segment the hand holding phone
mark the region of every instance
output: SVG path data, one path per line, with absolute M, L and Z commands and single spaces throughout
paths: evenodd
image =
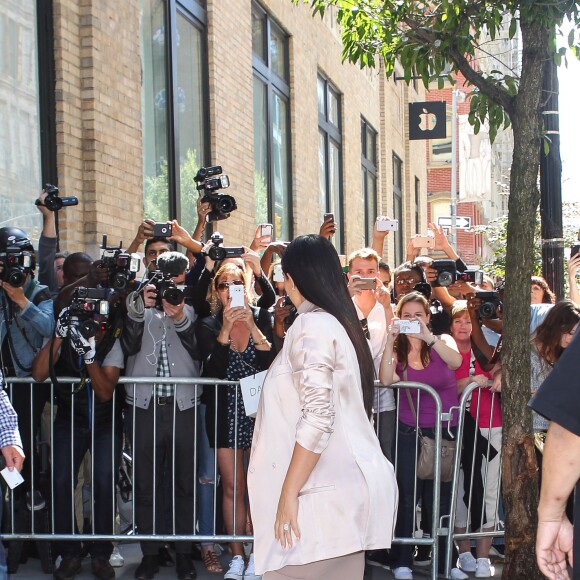
M 172 234 L 172 224 L 169 222 L 154 222 L 153 225 L 153 237 L 170 237 Z
M 417 334 L 421 332 L 421 328 L 420 324 L 418 320 L 408 320 L 398 319 L 393 322 L 397 325 L 399 329 L 399 333 L 404 334 Z
M 269 240 L 262 240 L 266 243 L 271 243 L 273 234 L 273 224 L 269 224 L 265 223 L 267 224 L 260 224 L 260 238 L 269 237 Z

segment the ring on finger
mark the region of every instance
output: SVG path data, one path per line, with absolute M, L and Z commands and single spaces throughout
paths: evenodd
M 286 533 L 287 532 L 290 530 L 290 524 L 288 523 L 284 523 L 283 525 L 283 529 Z

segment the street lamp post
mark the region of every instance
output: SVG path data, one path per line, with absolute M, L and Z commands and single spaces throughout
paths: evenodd
M 450 205 L 451 225 L 451 243 L 455 249 L 457 246 L 457 160 L 457 104 L 465 101 L 465 93 L 457 89 L 452 89 L 452 118 L 451 139 L 452 143 L 451 152 L 452 159 L 451 170 L 451 201 Z

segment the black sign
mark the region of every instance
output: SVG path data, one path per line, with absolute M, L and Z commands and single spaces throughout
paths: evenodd
M 434 139 L 439 139 L 446 138 L 446 101 L 434 101 L 432 102 L 417 102 L 409 104 L 409 140 Z

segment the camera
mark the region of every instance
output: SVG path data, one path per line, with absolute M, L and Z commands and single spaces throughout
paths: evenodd
M 97 331 L 104 328 L 103 324 L 95 320 L 95 315 L 99 315 L 107 317 L 109 313 L 109 304 L 107 298 L 107 289 L 102 289 L 78 287 L 74 290 L 68 312 L 71 319 L 71 326 L 77 327 L 82 337 L 87 339 L 96 335 Z
M 480 299 L 482 302 L 478 310 L 478 315 L 482 318 L 490 319 L 497 317 L 497 311 L 501 309 L 503 305 L 499 297 L 499 293 L 495 291 L 481 291 L 475 293 L 475 297 Z
M 220 261 L 226 259 L 224 258 L 239 257 L 245 253 L 245 249 L 241 246 L 235 247 L 226 247 L 222 245 L 224 240 L 223 236 L 219 232 L 215 232 L 210 239 L 213 245 L 208 249 L 208 256 L 215 261 Z
M 176 306 L 182 303 L 185 296 L 183 290 L 177 287 L 171 274 L 158 270 L 153 275 L 149 282 L 156 287 L 156 309 L 163 310 L 162 300 L 165 299 L 170 304 Z
M 288 295 L 285 295 L 281 303 L 281 306 L 284 307 L 288 306 L 294 308 L 296 308 L 295 307 L 290 298 Z
M 59 188 L 51 184 L 48 183 L 43 187 L 47 195 L 42 203 L 37 199 L 34 205 L 43 205 L 51 211 L 55 212 L 60 210 L 64 207 L 78 205 L 78 198 L 74 196 L 66 197 L 59 197 Z
M 570 251 L 570 258 L 572 258 L 577 254 L 580 252 L 580 244 L 575 244 L 571 246 Z
M 457 281 L 458 277 L 455 260 L 442 259 L 440 260 L 434 260 L 430 266 L 436 270 L 437 270 L 437 278 L 430 284 L 434 287 L 447 287 Z
M 218 221 L 228 218 L 231 212 L 237 209 L 237 204 L 235 198 L 230 195 L 218 192 L 217 190 L 228 188 L 230 184 L 228 175 L 222 175 L 222 166 L 217 166 L 201 167 L 196 174 L 194 179 L 197 184 L 197 190 L 203 192 L 202 203 L 210 203 L 212 211 L 207 215 L 207 221 Z
M 27 274 L 34 268 L 34 258 L 31 252 L 25 251 L 18 247 L 8 247 L 5 252 L 0 252 L 0 262 L 3 266 L 3 270 L 0 276 L 0 279 L 14 287 L 22 287 L 25 283 Z
M 480 285 L 483 283 L 483 278 L 484 274 L 483 270 L 466 270 L 466 271 L 458 274 L 458 280 L 464 281 L 471 284 Z
M 123 291 L 127 289 L 130 282 L 134 280 L 139 269 L 139 256 L 133 255 L 123 252 L 121 248 L 122 242 L 117 246 L 107 246 L 107 236 L 103 234 L 103 239 L 101 247 L 103 251 L 101 258 L 101 267 L 109 269 L 108 286 L 118 291 Z

